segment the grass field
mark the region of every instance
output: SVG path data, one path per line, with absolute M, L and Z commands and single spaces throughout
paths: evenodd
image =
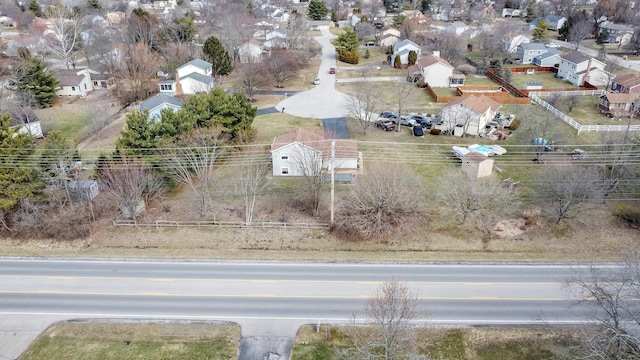
M 198 360 L 226 360 L 237 359 L 240 339 L 240 329 L 237 325 L 227 324 L 181 323 L 113 323 L 71 322 L 56 324 L 40 335 L 21 357 L 22 360 L 62 359 L 69 360 L 109 360 L 132 359 L 158 360 L 163 359 Z
M 450 329 L 434 328 L 432 329 L 415 329 L 418 355 L 427 355 L 433 359 L 482 360 L 512 360 L 516 359 L 541 360 L 560 358 L 561 353 L 578 344 L 577 337 L 578 329 L 526 328 L 464 328 Z M 305 326 L 299 330 L 291 356 L 292 360 L 327 360 L 338 359 L 335 349 L 353 346 L 345 328 L 337 327 L 322 327 L 316 332 L 313 326 Z
M 79 143 L 93 131 L 93 123 L 91 118 L 91 114 L 87 109 L 52 107 L 50 108 L 34 110 L 36 114 L 40 118 L 43 132 L 54 131 L 59 131 L 65 134 L 70 142 L 75 145 Z
M 518 89 L 525 89 L 525 82 L 541 82 L 543 89 L 564 89 L 566 88 L 579 90 L 580 89 L 574 86 L 566 80 L 556 78 L 554 72 L 537 72 L 532 75 L 526 75 L 526 73 L 514 73 L 511 83 L 514 86 Z
M 408 96 L 406 97 L 403 108 L 403 114 L 418 113 L 437 113 L 443 104 L 439 104 L 434 102 L 425 89 L 421 89 L 416 86 L 414 86 Z M 392 110 L 397 112 L 398 104 L 398 91 L 395 91 L 397 85 L 392 82 L 377 82 L 375 86 L 381 86 L 383 90 L 380 95 L 379 102 L 379 106 L 380 110 Z M 355 85 L 351 83 L 336 83 L 336 89 L 347 94 L 353 94 L 355 91 Z

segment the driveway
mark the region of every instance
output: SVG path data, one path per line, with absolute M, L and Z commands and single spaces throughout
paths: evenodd
M 329 74 L 329 67 L 336 67 L 336 54 L 335 47 L 331 44 L 330 40 L 335 37 L 328 29 L 321 29 L 322 36 L 315 37 L 316 41 L 321 45 L 322 49 L 321 61 L 318 76 L 320 83 L 310 90 L 298 93 L 280 102 L 276 107 L 281 112 L 283 108 L 285 113 L 292 115 L 301 117 L 322 119 L 329 118 L 340 118 L 350 115 L 346 105 L 346 100 L 348 96 L 336 90 L 335 85 L 336 79 L 335 74 Z

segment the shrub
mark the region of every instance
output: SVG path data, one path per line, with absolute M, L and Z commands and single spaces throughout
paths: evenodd
M 431 135 L 440 135 L 441 133 L 441 129 L 431 129 L 430 132 Z
M 344 49 L 340 49 L 338 52 L 338 57 L 340 61 L 351 64 L 358 64 L 359 60 L 359 56 L 358 55 L 355 51 L 351 51 Z
M 402 65 L 401 60 L 399 55 L 396 55 L 394 59 L 393 66 L 393 67 L 398 69 L 402 68 Z
M 627 204 L 617 204 L 614 208 L 613 215 L 617 217 L 622 220 L 630 226 L 639 230 L 640 226 L 640 209 Z
M 369 59 L 370 57 L 370 53 L 369 49 L 366 49 L 364 56 L 365 59 Z
M 427 87 L 427 83 L 423 81 L 419 81 L 417 84 L 417 87 L 420 88 L 425 88 Z
M 519 119 L 514 119 L 511 123 L 509 127 L 512 130 L 516 130 L 521 124 L 521 120 Z

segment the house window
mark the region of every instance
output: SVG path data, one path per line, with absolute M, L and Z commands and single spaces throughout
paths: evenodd
M 84 86 L 85 90 L 87 89 L 87 85 L 85 82 Z
M 288 154 L 286 153 L 282 153 L 281 155 L 281 159 L 284 160 L 288 160 Z
M 71 87 L 72 91 L 76 91 L 75 86 L 73 86 Z
M 281 167 L 281 174 L 284 175 L 288 175 L 289 173 L 289 169 L 287 167 L 283 167 L 282 169 Z
M 170 84 L 161 84 L 160 87 L 161 91 L 172 91 L 172 85 Z

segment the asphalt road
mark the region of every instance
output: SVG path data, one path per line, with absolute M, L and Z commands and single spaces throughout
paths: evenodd
M 366 301 L 381 283 L 396 278 L 406 283 L 417 292 L 421 303 L 430 315 L 423 320 L 433 324 L 452 325 L 525 324 L 540 322 L 558 324 L 581 322 L 585 319 L 583 309 L 573 306 L 573 300 L 563 282 L 575 272 L 570 266 L 526 265 L 414 265 L 317 263 L 136 261 L 0 259 L 0 331 L 15 333 L 18 321 L 7 323 L 7 319 L 19 317 L 43 319 L 40 332 L 54 320 L 77 318 L 185 319 L 234 321 L 241 324 L 244 337 L 277 336 L 291 339 L 300 325 L 307 323 L 340 323 L 348 321 L 353 312 L 361 318 Z M 39 331 L 34 327 L 29 334 L 31 338 L 22 346 L 26 347 Z M 0 352 L 4 350 L 2 336 L 0 332 Z M 4 342 L 11 340 L 5 336 Z

